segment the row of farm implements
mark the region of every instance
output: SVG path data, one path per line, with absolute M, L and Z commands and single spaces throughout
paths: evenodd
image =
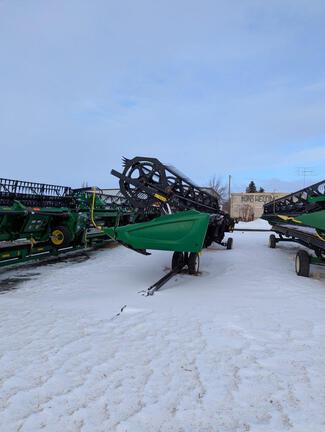
M 263 219 L 267 220 L 276 234 L 271 234 L 269 240 L 269 246 L 274 249 L 279 242 L 295 242 L 300 244 L 313 251 L 315 255 L 311 255 L 305 250 L 301 250 L 296 254 L 295 267 L 297 275 L 308 277 L 310 272 L 310 264 L 325 265 L 325 180 L 264 205 Z
M 199 255 L 203 248 L 208 247 L 214 242 L 228 249 L 232 248 L 233 239 L 229 237 L 225 242 L 225 233 L 234 231 L 234 220 L 226 213 L 221 210 L 217 194 L 210 190 L 198 187 L 187 177 L 172 166 L 163 164 L 156 158 L 137 157 L 125 160 L 122 172 L 112 170 L 111 174 L 119 179 L 119 193 L 115 195 L 104 194 L 99 188 L 84 188 L 74 189 L 70 187 L 7 179 L 0 179 L 0 266 L 17 264 L 100 246 L 113 239 L 124 246 L 144 255 L 149 255 L 149 250 L 161 250 L 173 252 L 170 271 L 144 293 L 151 295 L 176 274 L 185 271 L 194 275 L 199 273 Z M 296 274 L 309 277 L 310 264 L 325 265 L 325 180 L 264 205 L 263 219 L 268 221 L 274 234 L 270 235 L 269 246 L 274 249 L 279 242 L 297 242 L 315 253 L 311 256 L 304 248 L 296 254 Z
M 107 195 L 97 188 L 87 188 L 75 189 L 71 187 L 8 179 L 0 179 L 0 266 L 7 266 L 45 258 L 98 246 L 113 239 L 125 246 L 145 255 L 149 254 L 148 250 L 164 250 L 173 252 L 172 271 L 150 288 L 149 293 L 153 293 L 175 274 L 186 268 L 190 274 L 199 274 L 199 254 L 203 248 L 215 242 L 228 249 L 232 249 L 232 238 L 224 241 L 225 233 L 234 229 L 234 221 L 221 210 L 217 196 L 199 187 L 173 167 L 162 164 L 158 159 L 136 157 L 132 159 L 124 159 L 124 167 L 122 174 L 112 169 L 112 174 L 119 179 L 120 192 L 116 195 Z
M 210 193 L 194 184 L 190 179 L 171 166 L 162 164 L 158 159 L 152 158 L 136 157 L 132 159 L 124 159 L 124 168 L 121 173 L 114 170 L 110 173 L 119 179 L 120 192 L 136 215 L 136 222 L 122 226 L 116 226 L 103 229 L 108 235 L 123 245 L 145 255 L 149 254 L 148 250 L 156 250 L 173 251 L 171 271 L 153 285 L 145 292 L 147 295 L 152 294 L 176 274 L 186 268 L 190 274 L 199 274 L 199 253 L 214 242 L 228 249 L 232 249 L 232 238 L 224 239 L 225 233 L 233 231 L 234 222 L 227 213 L 221 211 L 217 195 Z
M 129 223 L 131 218 L 131 212 L 123 197 L 105 195 L 99 188 L 89 188 L 73 189 L 69 187 L 8 179 L 0 179 L 0 266 L 10 265 L 40 259 L 86 248 L 99 246 L 111 239 L 103 230 L 114 225 Z

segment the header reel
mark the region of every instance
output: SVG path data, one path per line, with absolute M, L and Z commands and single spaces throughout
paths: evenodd
M 28 207 L 71 207 L 75 204 L 72 195 L 72 189 L 66 186 L 54 185 L 32 182 L 0 178 L 0 206 L 11 206 L 16 199 Z
M 141 209 L 146 209 L 156 207 L 161 209 L 166 212 L 169 206 L 171 210 L 178 211 L 193 209 L 203 212 L 212 213 L 221 213 L 217 197 L 203 190 L 192 182 L 192 181 L 172 167 L 162 164 L 158 159 L 154 158 L 136 157 L 132 159 L 123 158 L 124 169 L 122 173 L 112 170 L 111 174 L 119 178 L 120 191 L 134 208 Z
M 270 202 L 264 205 L 264 212 L 263 216 L 271 216 L 275 214 L 284 214 L 293 216 L 298 214 L 309 213 L 325 209 L 325 180 L 309 186 L 303 189 Z

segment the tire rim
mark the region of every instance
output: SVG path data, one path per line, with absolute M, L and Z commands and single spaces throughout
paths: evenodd
M 296 273 L 300 273 L 300 258 L 297 254 L 295 263 L 296 265 Z
M 59 246 L 64 242 L 64 235 L 62 231 L 60 230 L 54 230 L 52 233 L 51 240 L 54 245 Z
M 195 261 L 195 272 L 198 273 L 199 271 L 199 261 L 200 263 L 199 255 L 197 255 Z

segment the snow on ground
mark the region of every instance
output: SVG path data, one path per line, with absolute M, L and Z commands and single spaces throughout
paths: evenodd
M 170 265 L 171 253 L 155 252 L 148 258 L 121 247 L 115 247 L 91 254 L 89 260 L 55 264 L 3 273 L 2 280 L 15 275 L 32 278 L 21 282 L 14 290 L 0 294 L 0 431 L 36 432 L 40 430 L 58 432 L 127 432 L 166 431 L 189 432 L 238 432 L 325 431 L 325 271 L 319 267 L 313 267 L 313 277 L 309 279 L 295 276 L 294 257 L 298 246 L 286 243 L 273 250 L 267 247 L 268 233 L 235 232 L 234 250 L 226 251 L 215 245 L 202 254 L 200 276 L 179 275 L 152 297 L 144 297 L 137 292 L 146 288 L 161 277 Z
M 239 221 L 236 225 L 235 228 L 238 229 L 263 229 L 270 230 L 271 228 L 270 224 L 265 220 L 261 219 L 257 219 L 250 222 Z

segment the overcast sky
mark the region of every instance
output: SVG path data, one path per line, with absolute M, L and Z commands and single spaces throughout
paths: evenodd
M 100 187 L 113 187 L 117 180 L 110 175 L 111 168 L 120 169 L 122 156 L 154 156 L 177 167 L 202 186 L 214 175 L 225 178 L 232 173 L 234 189 L 240 190 L 251 179 L 270 190 L 294 190 L 304 182 L 298 175 L 298 167 L 312 168 L 314 175 L 306 179 L 309 184 L 325 178 L 325 0 L 13 0 L 0 0 L 0 111 L 1 177 L 15 178 L 78 186 L 84 181 Z

